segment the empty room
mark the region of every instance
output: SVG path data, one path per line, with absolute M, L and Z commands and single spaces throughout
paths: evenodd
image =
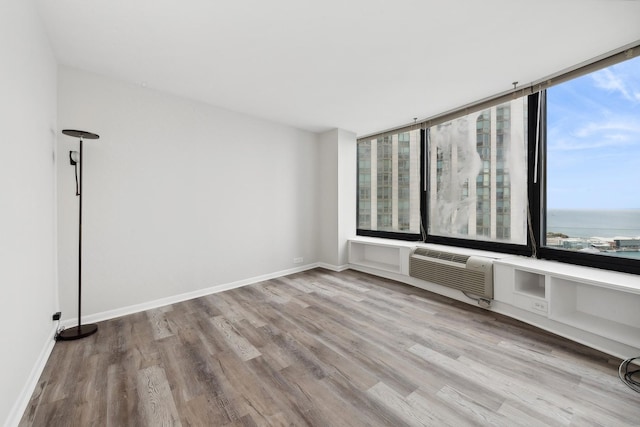
M 473 426 L 632 426 L 640 424 L 640 197 L 637 188 L 640 143 L 640 1 L 627 0 L 275 1 L 3 0 L 0 16 L 0 145 L 0 297 L 5 324 L 0 363 L 0 425 L 6 426 Z

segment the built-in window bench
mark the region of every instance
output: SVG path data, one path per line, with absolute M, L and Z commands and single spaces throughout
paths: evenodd
M 470 303 L 476 303 L 458 291 L 426 282 L 409 276 L 409 255 L 417 245 L 461 254 L 493 257 L 494 298 L 489 309 L 509 316 L 621 358 L 640 356 L 640 276 L 550 261 L 437 245 L 363 237 L 357 237 L 349 241 L 349 262 L 351 268 L 400 281 Z
M 532 317 L 519 312 L 519 317 L 542 326 L 549 324 L 554 326 L 551 331 L 615 355 L 621 357 L 640 355 L 640 277 L 636 275 L 580 266 L 557 262 L 519 257 L 497 260 L 494 264 L 494 289 L 496 301 L 536 316 Z

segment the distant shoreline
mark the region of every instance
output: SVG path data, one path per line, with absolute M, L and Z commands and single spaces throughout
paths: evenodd
M 638 209 L 547 209 L 547 224 L 546 228 L 547 232 L 561 233 L 570 237 L 581 238 L 589 238 L 598 237 L 611 239 L 615 237 L 619 237 L 636 238 L 640 237 L 640 208 Z

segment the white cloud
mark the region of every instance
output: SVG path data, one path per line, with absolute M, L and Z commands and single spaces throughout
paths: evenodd
M 637 134 L 640 138 L 640 123 L 635 119 L 626 120 L 622 119 L 617 119 L 619 120 L 594 123 L 589 123 L 584 126 L 577 129 L 573 132 L 574 136 L 582 138 L 592 136 L 592 135 L 605 133 L 612 134 L 620 133 L 629 134 Z
M 626 99 L 630 101 L 639 101 L 638 93 L 631 93 L 624 81 L 612 72 L 608 67 L 592 74 L 592 77 L 597 87 L 610 91 L 618 92 Z
M 627 146 L 640 145 L 640 124 L 636 120 L 630 119 L 626 120 L 621 117 L 616 120 L 606 121 L 585 124 L 570 131 L 564 126 L 549 130 L 548 139 L 549 149 L 553 150 L 564 151 L 587 150 L 592 149 L 609 147 L 616 148 Z
M 572 151 L 585 150 L 608 147 L 618 147 L 628 145 L 627 140 L 617 139 L 595 139 L 589 140 L 566 138 L 554 142 L 549 148 L 551 151 Z

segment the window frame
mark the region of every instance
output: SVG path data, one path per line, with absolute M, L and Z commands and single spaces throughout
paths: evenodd
M 640 56 L 640 46 L 636 42 L 596 58 L 575 68 L 539 79 L 522 88 L 516 88 L 512 91 L 481 100 L 404 127 L 382 132 L 377 135 L 387 135 L 420 128 L 420 210 L 421 234 L 391 232 L 357 229 L 357 235 L 430 243 L 509 254 L 519 255 L 606 270 L 639 275 L 640 271 L 640 259 L 610 256 L 566 250 L 546 246 L 547 188 L 547 108 L 546 90 L 551 87 Z M 521 96 L 528 96 L 527 136 L 526 149 L 528 158 L 527 165 L 527 245 L 487 240 L 466 239 L 440 236 L 427 234 L 429 206 L 428 159 L 426 129 L 434 124 L 446 122 L 462 116 L 470 111 L 477 111 L 496 106 Z M 359 213 L 359 196 L 356 201 L 357 217 Z M 374 139 L 375 135 L 369 135 L 367 139 Z M 359 179 L 359 162 L 356 180 Z M 357 182 L 356 197 L 360 188 Z
M 409 241 L 422 242 L 424 241 L 424 237 L 422 233 L 407 233 L 395 231 L 381 230 L 374 230 L 358 228 L 360 211 L 360 188 L 359 184 L 360 174 L 360 160 L 357 152 L 356 155 L 357 159 L 356 182 L 356 236 L 372 237 Z M 424 151 L 424 140 L 422 136 L 422 130 L 420 130 L 419 151 L 419 162 L 420 190 L 420 219 L 422 222 L 422 190 L 424 187 L 424 179 L 425 171 L 424 158 L 422 154 Z M 423 229 L 423 224 L 421 221 L 420 228 Z M 359 141 L 355 142 L 358 146 Z M 358 149 L 356 146 L 356 153 Z
M 431 243 L 457 247 L 481 250 L 516 255 L 531 256 L 534 252 L 529 225 L 526 234 L 526 244 L 509 243 L 493 240 L 470 239 L 449 237 L 429 234 L 427 230 L 424 243 Z M 527 154 L 527 194 L 530 212 L 537 212 L 530 210 L 535 208 L 532 203 L 536 195 L 536 191 L 533 181 L 535 162 L 535 144 L 531 142 L 535 140 L 535 136 L 538 97 L 538 93 L 527 95 L 527 133 L 525 142 Z M 428 183 L 429 165 L 425 164 L 425 176 L 423 175 L 422 193 L 421 198 L 424 204 L 421 210 L 422 224 L 428 224 L 429 214 L 429 187 Z M 422 142 L 421 146 L 424 151 L 423 160 L 428 156 L 426 140 L 427 130 L 423 130 L 421 134 Z M 494 107 L 502 104 L 498 103 Z
M 537 185 L 535 199 L 539 201 L 539 208 L 531 212 L 538 212 L 538 215 L 531 215 L 538 220 L 533 225 L 539 244 L 537 251 L 537 258 L 594 268 L 640 275 L 640 259 L 610 256 L 553 248 L 543 245 L 546 238 L 546 223 L 547 211 L 546 188 L 547 166 L 547 125 L 546 90 L 541 93 L 542 106 L 540 122 L 540 143 L 538 155 L 540 160 L 538 176 L 541 178 Z

